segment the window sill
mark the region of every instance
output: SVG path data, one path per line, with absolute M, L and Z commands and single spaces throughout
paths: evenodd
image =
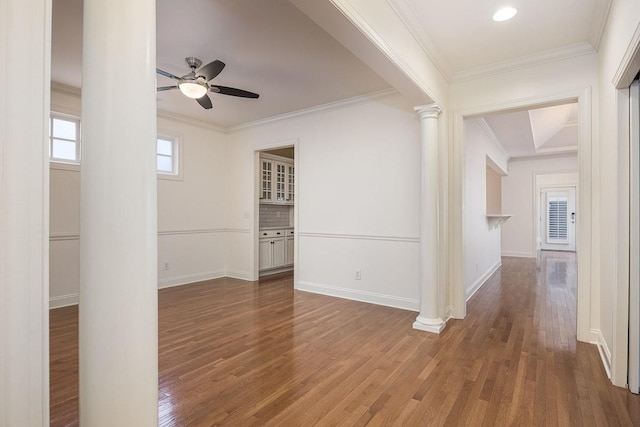
M 72 163 L 67 163 L 51 160 L 49 162 L 50 169 L 68 171 L 79 172 L 80 170 L 80 164 Z

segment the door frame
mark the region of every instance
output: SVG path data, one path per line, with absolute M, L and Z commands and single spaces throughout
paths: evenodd
M 250 264 L 249 268 L 250 274 L 250 280 L 255 281 L 259 280 L 259 214 L 260 182 L 261 178 L 260 171 L 260 155 L 262 151 L 293 147 L 294 151 L 295 184 L 294 191 L 294 230 L 297 230 L 294 234 L 294 287 L 297 287 L 298 279 L 298 271 L 297 264 L 299 247 L 298 242 L 299 206 L 299 198 L 300 180 L 298 179 L 299 173 L 299 139 L 280 140 L 267 143 L 259 144 L 253 147 L 252 158 L 252 184 L 253 188 L 251 193 L 253 198 L 253 220 L 250 224 Z
M 541 242 L 543 231 L 544 231 L 541 223 L 542 215 L 542 206 L 541 195 L 544 190 L 563 189 L 573 188 L 575 192 L 575 203 L 574 207 L 578 219 L 580 216 L 578 209 L 579 204 L 578 197 L 579 199 L 578 183 L 548 184 L 538 184 L 538 177 L 552 175 L 568 175 L 573 173 L 569 172 L 566 173 L 534 173 L 534 180 L 535 189 L 534 196 L 534 237 L 535 253 L 541 249 Z M 579 228 L 576 221 L 575 232 L 575 241 L 574 252 L 578 252 L 579 232 Z
M 526 98 L 493 105 L 453 111 L 453 125 L 452 163 L 450 169 L 452 177 L 451 202 L 451 254 L 449 258 L 452 284 L 450 298 L 454 306 L 453 313 L 456 318 L 464 318 L 466 314 L 466 303 L 464 295 L 464 238 L 465 234 L 462 210 L 464 203 L 464 167 L 465 162 L 464 147 L 464 120 L 490 114 L 577 102 L 579 115 L 578 166 L 578 202 L 577 211 L 581 213 L 581 219 L 578 223 L 578 234 L 580 238 L 577 244 L 578 275 L 577 294 L 577 340 L 585 342 L 598 343 L 598 337 L 592 329 L 592 312 L 591 277 L 596 277 L 597 267 L 591 260 L 592 251 L 591 212 L 592 197 L 591 193 L 592 185 L 591 161 L 592 157 L 592 89 L 591 86 L 547 96 Z

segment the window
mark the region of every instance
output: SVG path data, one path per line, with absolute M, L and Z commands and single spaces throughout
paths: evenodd
M 178 143 L 177 138 L 159 136 L 157 139 L 157 170 L 158 174 L 166 176 L 168 175 L 173 176 L 177 176 L 179 172 L 178 163 Z
M 80 122 L 78 119 L 52 114 L 49 121 L 49 157 L 51 161 L 56 162 L 80 164 Z

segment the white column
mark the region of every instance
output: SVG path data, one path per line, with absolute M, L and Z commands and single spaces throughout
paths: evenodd
M 84 0 L 82 119 L 80 255 L 79 349 L 80 367 L 80 426 L 157 426 L 158 365 L 157 360 L 157 228 L 156 176 L 155 0 Z
M 1 0 L 0 5 L 0 426 L 49 426 L 48 339 L 48 252 L 49 238 L 48 125 L 50 98 L 50 84 L 51 0 Z
M 414 329 L 436 333 L 440 333 L 444 328 L 446 324 L 439 315 L 439 257 L 441 236 L 439 236 L 439 167 L 438 144 L 438 118 L 442 111 L 438 104 L 430 104 L 414 108 L 419 114 L 421 125 L 421 195 L 420 228 L 420 290 L 421 294 L 420 307 L 420 312 L 413 325 Z

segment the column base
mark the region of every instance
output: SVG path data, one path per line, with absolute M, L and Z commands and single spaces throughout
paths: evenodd
M 413 328 L 419 330 L 433 333 L 440 334 L 445 327 L 446 326 L 446 322 L 439 318 L 434 319 L 430 319 L 418 316 L 413 324 Z

